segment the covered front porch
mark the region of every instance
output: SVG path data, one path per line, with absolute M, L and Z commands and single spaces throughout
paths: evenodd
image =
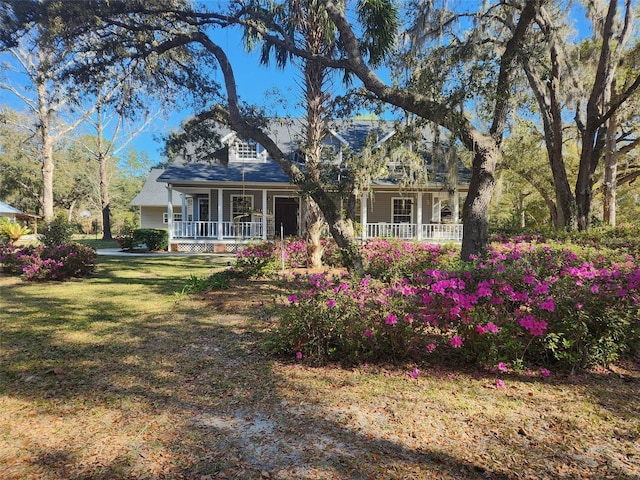
M 203 189 L 182 186 L 179 191 L 182 199 L 181 209 L 175 209 L 169 200 L 167 210 L 170 251 L 212 252 L 234 251 L 241 245 L 251 242 L 273 240 L 285 236 L 302 235 L 301 226 L 302 205 L 300 197 L 290 186 L 286 189 L 262 188 L 219 188 Z M 361 226 L 358 237 L 363 242 L 373 238 L 384 238 L 431 242 L 460 242 L 462 238 L 462 224 L 454 222 L 455 215 L 444 204 L 445 198 L 433 193 L 423 193 L 401 196 L 393 192 L 377 192 L 375 203 L 367 195 L 359 199 L 357 220 Z M 169 199 L 173 194 L 173 187 L 168 185 Z
M 167 224 L 169 235 L 169 248 L 173 251 L 213 252 L 235 250 L 237 245 L 260 240 L 267 241 L 282 233 L 287 236 L 300 235 L 300 200 L 296 191 L 289 184 L 281 187 L 260 188 L 254 185 L 248 185 L 208 188 L 168 184 L 168 199 L 173 196 L 174 189 L 180 193 L 181 206 L 178 210 L 168 200 L 167 207 Z

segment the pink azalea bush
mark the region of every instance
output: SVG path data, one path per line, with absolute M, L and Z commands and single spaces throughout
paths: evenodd
M 414 245 L 393 249 L 382 260 L 373 256 L 367 261 L 371 272 L 382 272 L 379 279 L 371 275 L 358 279 L 348 277 L 330 278 L 326 276 L 298 277 L 287 286 L 298 301 L 285 303 L 279 312 L 271 343 L 276 351 L 285 354 L 302 349 L 307 358 L 318 362 L 423 359 L 440 355 L 489 366 L 501 363 L 523 369 L 525 364 L 554 364 L 575 369 L 598 364 L 606 365 L 637 348 L 640 342 L 640 266 L 628 250 L 559 243 L 542 243 L 533 237 L 492 244 L 487 256 L 469 265 L 446 269 L 441 265 L 456 265 L 449 258 L 449 250 L 426 249 L 430 260 L 416 263 L 421 267 L 407 267 L 405 276 L 390 277 L 387 273 L 394 263 L 412 265 L 421 250 Z M 377 242 L 363 246 L 364 251 L 388 251 Z
M 248 245 L 237 252 L 234 270 L 238 275 L 247 278 L 255 278 L 272 274 L 282 268 L 282 256 L 284 252 L 285 269 L 304 267 L 307 265 L 307 244 L 304 239 L 295 237 L 284 239 L 284 245 L 280 242 L 261 242 Z M 332 266 L 340 266 L 339 250 L 333 240 L 322 239 L 323 256 L 324 264 Z
M 31 246 L 19 249 L 13 248 L 5 248 L 0 251 L 0 262 L 3 267 L 2 271 L 6 274 L 21 274 L 25 280 L 34 281 L 63 280 L 74 277 L 84 277 L 90 275 L 95 269 L 96 252 L 90 247 L 76 243 L 48 246 Z
M 453 244 L 446 245 L 411 242 L 392 239 L 372 239 L 361 246 L 365 272 L 376 278 L 390 280 L 390 279 L 410 276 L 413 272 L 420 271 L 438 265 L 442 268 L 452 268 L 458 263 L 459 255 L 459 248 Z
M 360 246 L 365 272 L 375 278 L 388 279 L 403 277 L 434 265 L 451 268 L 458 263 L 459 254 L 457 246 L 411 242 L 389 239 L 373 239 Z M 238 274 L 247 278 L 254 278 L 271 274 L 281 269 L 283 248 L 282 243 L 278 242 L 261 242 L 248 245 L 237 252 L 234 269 Z M 285 269 L 298 268 L 307 266 L 307 244 L 304 239 L 292 237 L 284 240 L 284 251 Z M 323 265 L 337 267 L 343 266 L 341 251 L 332 239 L 322 239 L 323 257 Z

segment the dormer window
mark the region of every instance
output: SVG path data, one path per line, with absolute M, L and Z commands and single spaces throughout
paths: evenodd
M 237 141 L 235 147 L 236 145 L 236 154 L 238 159 L 258 159 L 258 147 L 255 142 L 247 141 Z

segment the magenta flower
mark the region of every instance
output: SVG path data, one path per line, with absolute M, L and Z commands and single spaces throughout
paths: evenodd
M 497 366 L 498 370 L 503 372 L 507 370 L 507 365 L 503 362 L 499 362 Z
M 551 374 L 550 370 L 549 370 L 545 368 L 541 368 L 540 371 L 541 376 L 545 377 L 549 377 Z
M 463 343 L 463 341 L 462 337 L 458 336 L 455 336 L 451 338 L 449 342 L 452 347 L 455 348 L 461 348 Z
M 505 382 L 503 380 L 499 379 L 497 379 L 495 383 L 497 389 L 498 388 L 503 388 L 505 386 Z
M 372 338 L 373 334 L 373 331 L 371 329 L 367 328 L 364 332 L 364 335 L 368 338 Z
M 491 297 L 493 294 L 493 292 L 488 281 L 483 281 L 478 284 L 478 287 L 476 294 L 477 292 L 478 297 Z
M 555 308 L 555 303 L 553 298 L 549 296 L 546 300 L 539 305 L 541 309 L 551 312 L 554 312 Z
M 393 325 L 397 324 L 398 320 L 397 316 L 391 313 L 386 317 L 385 322 L 388 325 Z
M 486 331 L 493 333 L 498 333 L 500 330 L 500 328 L 492 322 L 488 322 L 486 326 Z
M 542 320 L 538 321 L 534 316 L 530 315 L 526 315 L 520 319 L 519 324 L 524 328 L 528 330 L 531 335 L 536 336 L 542 336 L 544 335 L 548 325 L 547 322 Z
M 426 348 L 427 348 L 428 352 L 432 352 L 436 349 L 436 345 L 432 343 L 430 344 L 428 344 Z
M 297 351 L 299 352 L 296 352 L 296 358 L 297 360 L 301 360 L 303 357 L 303 355 L 301 351 Z
M 327 302 L 327 306 L 331 308 L 336 306 L 336 301 L 333 299 L 329 299 Z
M 419 375 L 419 370 L 418 368 L 414 368 L 412 372 L 410 373 L 410 377 L 414 379 L 417 379 Z
M 298 296 L 294 295 L 290 295 L 289 297 L 288 295 L 288 301 L 293 304 L 299 302 L 299 300 Z

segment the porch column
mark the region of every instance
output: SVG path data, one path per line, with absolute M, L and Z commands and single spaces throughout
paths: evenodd
M 217 208 L 217 225 L 218 233 L 217 237 L 219 241 L 223 239 L 223 192 L 221 188 L 217 188 L 217 201 L 218 199 Z
M 441 221 L 441 204 L 442 200 L 437 196 L 434 195 L 433 198 L 432 213 L 432 217 L 431 222 L 434 223 L 440 223 Z
M 362 230 L 361 236 L 363 243 L 367 238 L 367 224 L 368 220 L 367 217 L 368 205 L 367 207 L 368 197 L 366 193 L 361 195 L 361 213 L 360 211 Z
M 267 240 L 267 190 L 263 188 L 262 193 L 262 220 L 261 218 L 262 226 L 262 240 L 265 241 Z
M 416 222 L 417 228 L 416 237 L 418 241 L 422 240 L 422 228 L 423 214 L 423 193 L 418 191 L 417 198 L 417 215 Z
M 168 219 L 167 217 L 168 229 L 168 246 L 167 248 L 169 252 L 171 248 L 171 242 L 173 238 L 173 220 L 172 189 L 172 185 L 167 183 L 167 194 L 168 192 L 167 201 L 167 211 Z
M 457 191 L 452 195 L 453 199 L 453 223 L 455 224 L 459 224 L 459 211 L 460 197 L 458 191 Z
M 181 215 L 182 221 L 186 221 L 185 220 L 187 217 L 186 196 L 186 194 L 182 193 L 181 196 Z

